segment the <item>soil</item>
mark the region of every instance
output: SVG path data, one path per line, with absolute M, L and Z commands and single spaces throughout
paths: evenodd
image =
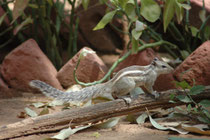
M 161 131 L 156 129 L 152 127 L 141 126 L 136 124 L 129 124 L 128 122 L 122 121 L 121 120 L 114 128 L 106 129 L 91 128 L 84 130 L 81 131 L 69 137 L 71 138 L 68 139 L 75 140 L 148 140 L 152 139 L 157 140 L 166 140 L 170 137 L 196 138 L 203 139 L 210 139 L 210 137 L 197 135 L 190 134 L 186 135 L 181 135 L 174 132 L 168 131 Z M 44 95 L 36 95 L 28 93 L 27 93 L 23 96 L 25 97 L 21 97 L 10 99 L 1 99 L 0 102 L 0 116 L 1 120 L 0 122 L 0 126 L 12 123 L 19 121 L 24 119 L 16 117 L 21 113 L 19 112 L 23 112 L 25 107 L 29 107 L 30 104 L 34 102 L 49 102 L 48 98 L 42 96 Z M 34 135 L 17 138 L 13 139 L 16 140 L 41 140 L 41 139 L 50 137 L 54 135 L 56 135 L 56 133 L 48 133 L 46 134 Z M 61 111 L 60 107 L 55 109 L 56 110 L 50 110 L 50 114 L 57 111 Z

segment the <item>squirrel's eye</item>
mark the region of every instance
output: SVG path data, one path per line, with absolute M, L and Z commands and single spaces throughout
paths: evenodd
M 166 66 L 164 65 L 162 65 L 162 68 L 166 68 Z
M 159 59 L 156 57 L 155 56 L 154 61 L 157 61 Z

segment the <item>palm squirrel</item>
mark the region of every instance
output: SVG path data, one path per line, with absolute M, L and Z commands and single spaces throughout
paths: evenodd
M 157 98 L 160 95 L 155 91 L 153 91 L 153 86 L 156 79 L 160 74 L 165 74 L 169 73 L 173 71 L 173 68 L 166 63 L 167 62 L 162 61 L 157 58 L 155 58 L 152 62 L 151 64 L 144 66 L 132 65 L 134 66 L 127 67 L 121 70 L 110 80 L 104 83 L 91 86 L 87 87 L 84 88 L 79 91 L 69 92 L 64 92 L 53 87 L 41 81 L 37 80 L 32 80 L 29 84 L 33 87 L 38 88 L 41 92 L 47 96 L 66 102 L 73 101 L 82 102 L 87 101 L 93 98 L 95 98 L 101 95 L 107 94 L 107 93 L 112 95 L 112 97 L 119 97 L 127 95 L 130 92 L 137 87 L 142 86 L 146 88 L 148 92 Z

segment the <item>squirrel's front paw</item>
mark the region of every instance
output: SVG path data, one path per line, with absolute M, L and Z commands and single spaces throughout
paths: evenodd
M 125 104 L 131 105 L 129 104 L 133 101 L 132 100 L 130 97 L 124 96 L 120 98 L 122 99 L 127 103 Z
M 156 99 L 160 97 L 160 95 L 157 91 L 153 91 L 152 94 Z

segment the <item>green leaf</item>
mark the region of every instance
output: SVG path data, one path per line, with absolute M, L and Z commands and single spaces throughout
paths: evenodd
M 174 131 L 175 131 L 181 134 L 187 134 L 188 132 L 184 130 L 178 128 L 172 127 L 165 127 L 159 124 L 154 120 L 153 120 L 151 116 L 149 114 L 149 118 L 152 125 L 156 128 L 160 130 L 169 130 L 167 129 Z
M 176 80 L 175 83 L 176 87 L 181 87 L 183 89 L 190 89 L 192 87 L 185 81 L 177 82 Z
M 25 110 L 26 114 L 30 116 L 30 117 L 34 117 L 38 116 L 36 112 L 27 107 L 23 110 Z
M 112 11 L 107 13 L 106 14 L 100 21 L 93 30 L 95 31 L 96 30 L 102 29 L 111 21 L 115 14 L 116 14 L 117 10 Z
M 188 104 L 187 109 L 188 112 L 191 112 L 192 107 L 191 104 Z
M 210 118 L 210 112 L 207 110 L 205 109 L 201 111 L 208 117 L 209 120 Z
M 149 119 L 152 125 L 156 128 L 160 130 L 167 130 L 169 128 L 165 128 L 167 127 L 162 126 L 159 124 L 154 120 L 153 120 L 151 116 L 149 114 Z
M 174 16 L 175 10 L 175 0 L 166 0 L 166 2 L 164 6 L 163 16 L 163 20 L 164 32 L 166 32 L 166 30 L 169 24 Z
M 184 14 L 184 9 L 183 9 L 181 4 L 177 2 L 179 1 L 176 0 L 175 3 L 175 10 L 178 23 L 180 24 L 183 18 Z
M 199 104 L 205 107 L 210 107 L 210 100 L 201 100 L 203 101 L 199 102 Z
M 197 108 L 193 108 L 194 112 L 197 113 L 198 113 L 198 109 Z
M 82 5 L 85 10 L 87 10 L 90 0 L 82 0 Z
M 153 0 L 141 0 L 141 6 L 140 13 L 146 20 L 150 22 L 154 22 L 159 19 L 161 11 L 160 6 Z
M 148 115 L 145 113 L 141 114 L 136 120 L 136 122 L 139 124 L 143 124 L 145 121 L 147 117 L 148 119 Z
M 206 11 L 205 10 L 201 10 L 199 13 L 199 16 L 202 22 L 205 22 L 206 18 Z
M 33 23 L 33 19 L 30 17 L 29 17 L 23 21 L 20 25 L 16 26 L 13 32 L 14 36 L 15 35 L 25 26 L 31 23 Z
M 95 125 L 95 127 L 104 129 L 111 128 L 118 124 L 118 123 L 120 119 L 120 117 L 116 117 L 112 118 L 105 122 L 100 124 Z
M 189 10 L 191 9 L 191 6 L 187 4 L 181 4 L 181 5 L 184 9 Z
M 137 16 L 135 11 L 135 7 L 134 4 L 131 3 L 127 3 L 125 7 L 125 11 L 129 18 L 130 18 L 131 22 L 132 22 L 137 20 Z
M 132 39 L 132 50 L 131 48 L 132 54 L 136 54 L 138 51 L 138 40 L 136 40 L 133 36 Z
M 171 100 L 169 100 L 169 103 L 177 103 L 175 101 Z
M 12 12 L 13 18 L 13 22 L 12 20 L 11 25 L 22 13 L 27 6 L 29 1 L 30 0 L 16 0 L 14 3 L 14 8 Z
M 8 13 L 4 13 L 0 18 L 0 27 L 3 22 L 7 14 Z
M 118 0 L 110 0 L 111 4 L 112 4 L 117 7 L 119 4 Z
M 68 129 L 64 129 L 59 132 L 60 133 L 50 138 L 54 138 L 59 140 L 63 140 L 67 138 L 71 135 L 74 134 L 73 130 L 70 128 L 66 128 Z
M 49 114 L 49 109 L 46 107 L 44 108 L 43 109 L 39 114 L 39 116 L 47 114 Z
M 190 29 L 193 37 L 197 37 L 196 36 L 199 31 L 196 27 L 192 26 L 190 26 Z
M 118 0 L 120 6 L 121 6 L 124 10 L 127 3 L 129 0 Z
M 181 50 L 180 52 L 183 58 L 185 59 L 190 55 L 188 51 L 185 50 Z
M 179 95 L 177 96 L 176 97 L 176 98 L 185 103 L 189 103 L 192 102 L 189 97 L 188 97 L 185 95 Z
M 133 38 L 136 40 L 138 40 L 142 33 L 142 31 L 136 31 L 134 28 L 131 33 L 132 33 Z
M 196 118 L 201 122 L 209 124 L 210 122 L 208 118 L 207 117 L 203 117 L 199 116 Z
M 175 96 L 175 94 L 170 94 L 170 100 L 174 100 Z
M 190 90 L 190 95 L 195 95 L 199 94 L 205 90 L 205 86 L 201 85 L 196 85 L 198 86 L 193 86 Z

